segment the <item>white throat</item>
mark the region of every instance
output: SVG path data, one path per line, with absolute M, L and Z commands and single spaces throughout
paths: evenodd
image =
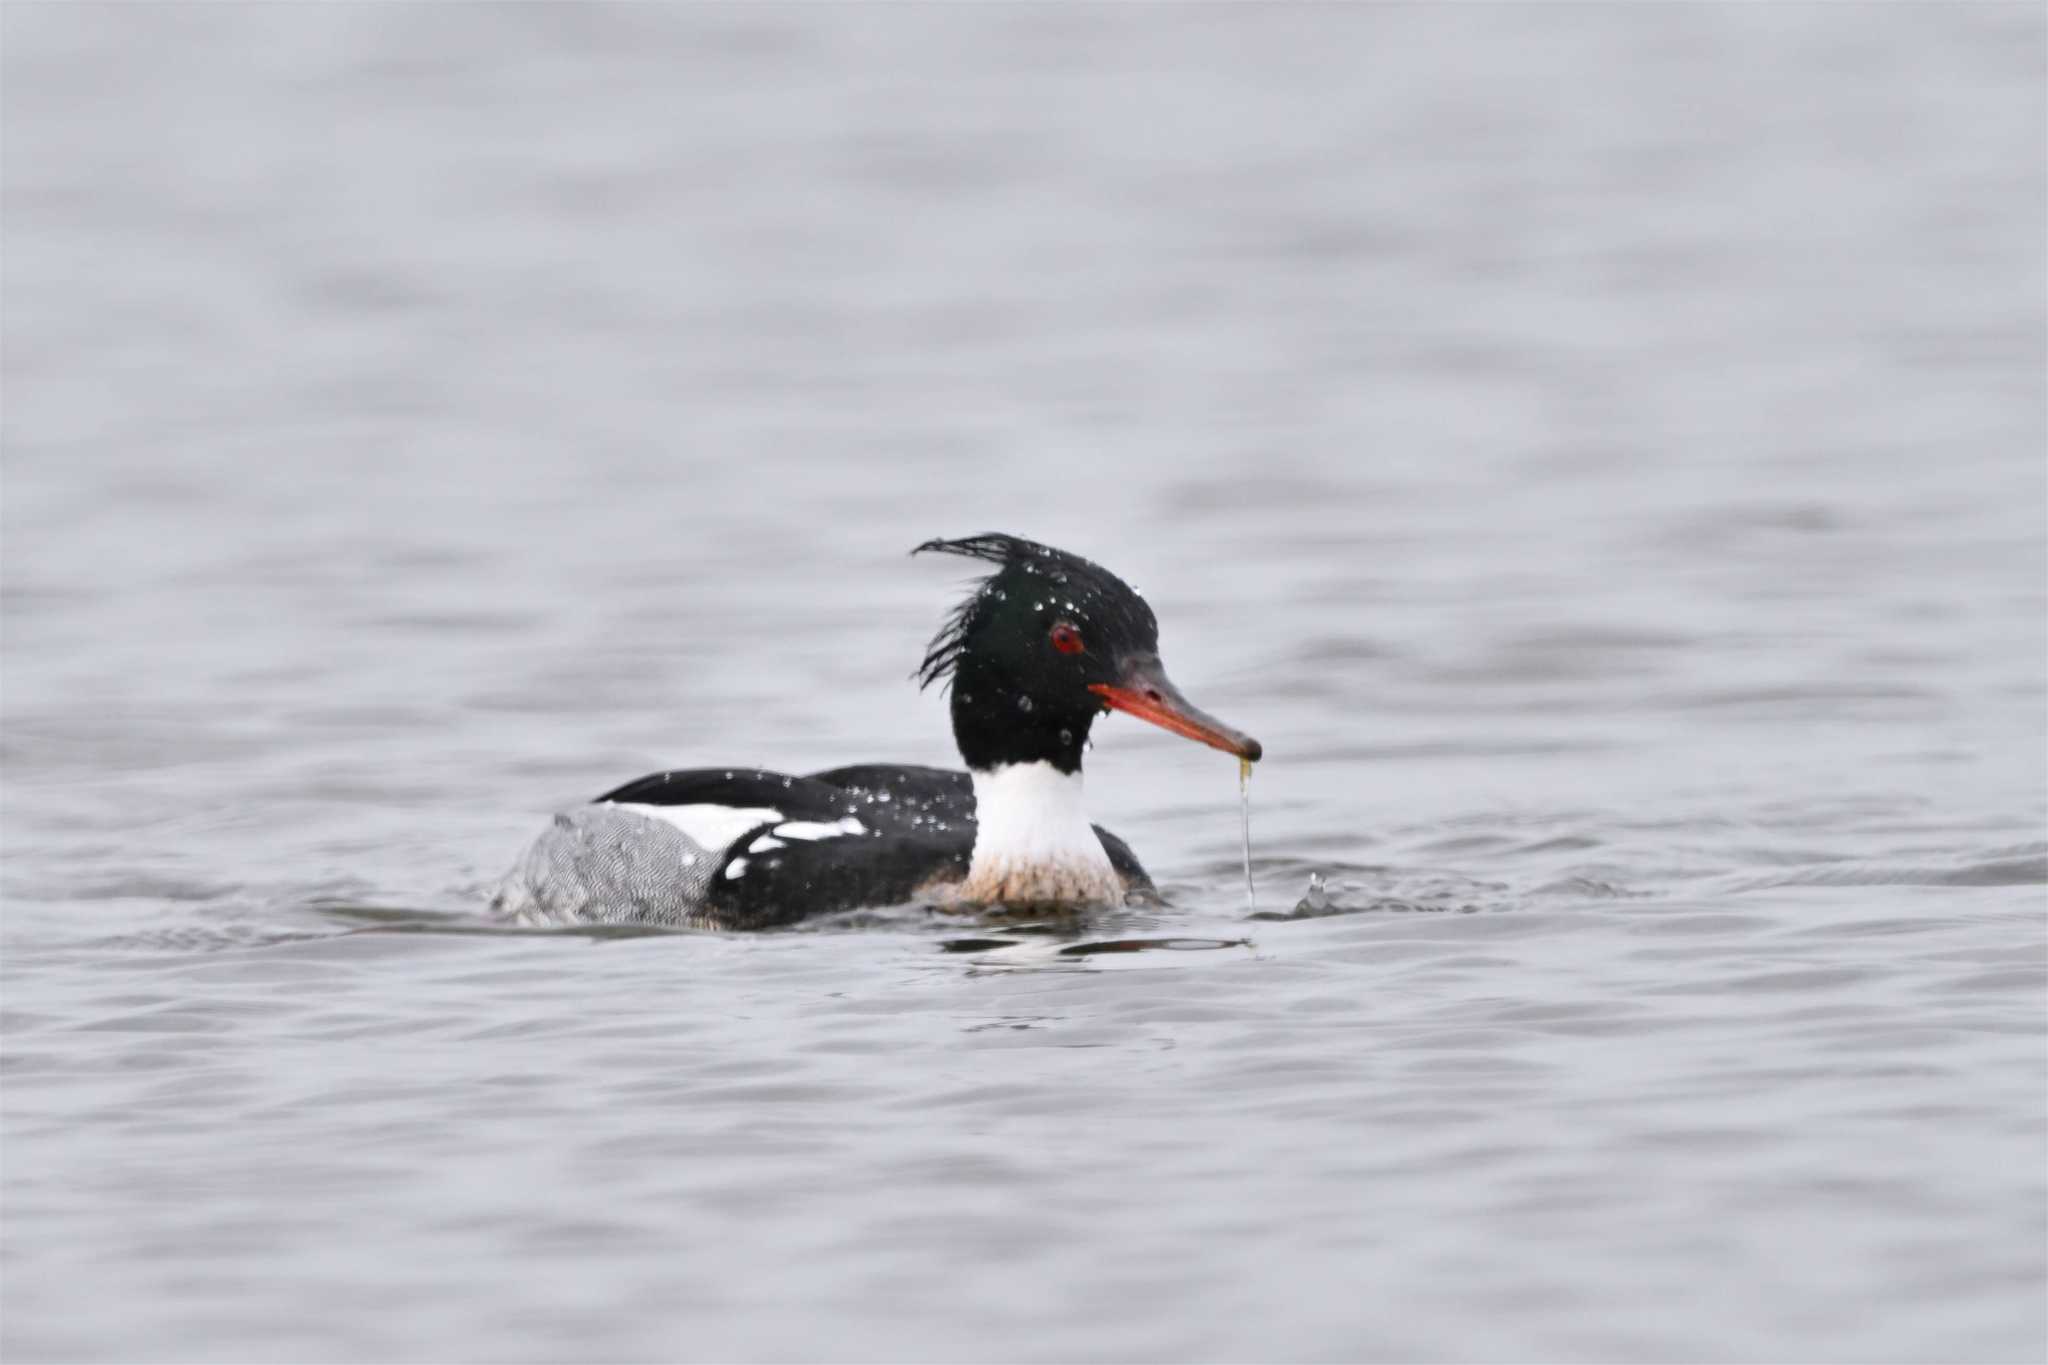
M 972 771 L 977 825 L 971 865 L 960 894 L 974 901 L 1014 903 L 1067 902 L 1121 902 L 1124 889 L 1084 811 L 1082 773 L 1065 774 L 1043 761 Z

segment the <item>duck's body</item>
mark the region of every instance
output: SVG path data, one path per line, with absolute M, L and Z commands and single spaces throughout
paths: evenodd
M 636 923 L 730 929 L 768 928 L 820 914 L 922 901 L 957 907 L 1116 905 L 1153 887 L 1129 846 L 1085 817 L 1080 756 L 1091 722 L 1103 709 L 1120 708 L 1248 759 L 1259 757 L 1258 743 L 1204 716 L 1180 698 L 1157 664 L 1155 622 L 1140 598 L 1118 579 L 1083 559 L 1005 535 L 919 546 L 984 559 L 1003 566 L 949 620 L 927 655 L 921 677 L 951 682 L 954 732 L 969 771 L 893 765 L 848 766 L 803 776 L 736 768 L 679 770 L 647 776 L 556 818 L 501 884 L 493 908 L 527 924 Z
M 1126 843 L 1104 829 L 1024 816 L 1016 847 L 1039 857 L 989 857 L 975 867 L 976 846 L 1001 846 L 980 836 L 976 783 L 968 772 L 924 767 L 864 765 L 799 776 L 750 769 L 686 770 L 653 774 L 555 818 L 499 889 L 494 908 L 526 924 L 635 923 L 706 928 L 766 928 L 837 911 L 910 902 L 1038 904 L 1112 902 L 1151 892 L 1151 882 Z M 993 773 L 990 780 L 1003 788 L 1080 781 L 1046 770 Z

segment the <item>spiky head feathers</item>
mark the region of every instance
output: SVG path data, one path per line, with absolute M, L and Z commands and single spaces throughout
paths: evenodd
M 921 686 L 958 679 L 963 659 L 973 651 L 1024 673 L 1070 674 L 1081 682 L 1107 675 L 1114 659 L 1157 650 L 1157 621 L 1140 595 L 1110 571 L 1078 555 L 1012 535 L 989 533 L 955 540 L 933 539 L 911 551 L 953 554 L 994 564 L 998 568 L 952 610 L 930 643 L 917 675 Z

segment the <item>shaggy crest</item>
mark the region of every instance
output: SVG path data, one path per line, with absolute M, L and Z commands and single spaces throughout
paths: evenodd
M 987 533 L 955 540 L 933 539 L 918 545 L 911 554 L 930 552 L 958 555 L 998 565 L 997 571 L 980 581 L 975 590 L 952 609 L 933 638 L 917 673 L 921 689 L 952 677 L 969 638 L 991 596 L 1011 591 L 1044 590 L 1047 601 L 1060 603 L 1061 614 L 1084 626 L 1092 622 L 1112 623 L 1124 632 L 1156 640 L 1156 620 L 1139 595 L 1112 572 L 1082 557 L 1020 537 L 999 533 Z

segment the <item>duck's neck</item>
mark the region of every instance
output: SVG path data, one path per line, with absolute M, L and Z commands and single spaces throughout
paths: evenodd
M 1092 698 L 1058 700 L 1034 695 L 1030 688 L 983 659 L 967 656 L 957 665 L 950 692 L 951 721 L 956 744 L 968 768 L 980 774 L 1006 767 L 1047 765 L 1078 777 L 1091 726 L 1102 706 Z
M 1121 902 L 1122 885 L 1084 811 L 1082 771 L 1063 772 L 1052 762 L 1040 761 L 971 769 L 976 801 L 976 835 L 970 868 L 960 894 L 967 900 L 1011 904 Z

